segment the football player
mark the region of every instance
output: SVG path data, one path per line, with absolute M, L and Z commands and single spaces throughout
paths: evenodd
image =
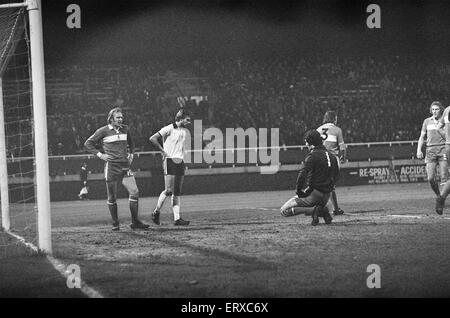
M 422 147 L 426 136 L 426 145 L 425 160 L 428 180 L 433 191 L 439 198 L 440 194 L 439 186 L 435 179 L 436 168 L 439 163 L 441 184 L 445 184 L 448 177 L 448 166 L 445 142 L 445 131 L 439 124 L 443 111 L 443 107 L 441 103 L 435 100 L 430 107 L 430 112 L 432 116 L 425 119 L 423 123 L 421 133 L 418 141 L 417 154 L 417 159 L 423 159 Z
M 116 199 L 117 193 L 117 185 L 120 181 L 129 193 L 129 206 L 132 222 L 130 226 L 133 229 L 146 229 L 150 226 L 141 222 L 138 218 L 138 205 L 139 193 L 134 176 L 130 168 L 134 154 L 134 145 L 127 125 L 123 125 L 123 116 L 121 108 L 113 108 L 109 113 L 107 119 L 107 125 L 100 128 L 91 136 L 87 139 L 84 145 L 86 150 L 105 161 L 104 171 L 107 190 L 107 203 L 113 222 L 113 231 L 119 231 L 120 229 Z M 101 145 L 104 151 L 100 151 L 95 147 Z
M 330 193 L 334 190 L 335 184 L 339 177 L 339 168 L 337 158 L 328 151 L 326 149 L 323 144 L 323 139 L 319 132 L 315 130 L 309 130 L 305 135 L 306 144 L 310 152 L 306 157 L 303 165 L 297 177 L 296 192 L 297 195 L 288 200 L 280 209 L 281 215 L 286 217 L 303 214 L 312 216 L 312 225 L 315 226 L 319 224 L 319 217 L 323 217 L 326 224 L 332 223 L 332 218 L 326 205 L 330 197 Z
M 445 143 L 446 153 L 447 159 L 449 159 L 450 153 L 450 105 L 444 109 L 442 116 L 439 121 L 440 123 L 439 128 L 444 127 L 445 133 Z M 442 215 L 445 203 L 447 197 L 450 192 L 450 181 L 448 178 L 440 192 L 440 195 L 436 197 L 436 202 L 435 209 L 437 214 Z
M 180 213 L 180 199 L 185 172 L 184 154 L 186 137 L 187 133 L 185 127 L 191 123 L 191 118 L 189 114 L 185 109 L 180 109 L 175 116 L 175 122 L 163 127 L 149 139 L 154 146 L 161 151 L 163 164 L 165 184 L 165 188 L 161 193 L 158 199 L 157 204 L 152 214 L 152 219 L 155 224 L 160 225 L 160 211 L 166 199 L 170 196 L 172 205 L 174 219 L 174 225 L 179 226 L 188 226 L 190 222 L 181 218 Z M 158 141 L 161 137 L 163 141 L 163 145 Z
M 346 161 L 346 149 L 341 128 L 337 126 L 337 115 L 335 111 L 329 110 L 325 114 L 323 120 L 323 124 L 317 128 L 317 131 L 326 138 L 323 144 L 328 151 L 335 156 L 336 156 L 338 164 Z M 331 195 L 331 201 L 334 209 L 333 214 L 336 215 L 341 215 L 345 213 L 338 205 L 336 192 L 332 190 Z

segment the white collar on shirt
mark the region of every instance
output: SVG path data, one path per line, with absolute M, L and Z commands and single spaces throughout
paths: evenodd
M 108 124 L 108 128 L 111 130 L 115 130 L 117 134 L 120 130 L 120 127 L 116 129 L 110 124 Z

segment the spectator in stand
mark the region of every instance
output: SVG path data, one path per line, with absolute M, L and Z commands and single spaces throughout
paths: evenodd
M 427 115 L 421 106 L 431 99 L 449 96 L 450 88 L 447 84 L 450 80 L 450 73 L 445 63 L 434 61 L 425 64 L 417 58 L 402 56 L 350 57 L 266 56 L 260 54 L 249 57 L 222 57 L 192 61 L 193 75 L 207 78 L 213 94 L 206 105 L 195 106 L 197 111 L 201 108 L 204 120 L 208 119 L 208 124 L 223 129 L 235 126 L 238 118 L 244 129 L 251 127 L 280 127 L 280 140 L 290 145 L 303 143 L 298 134 L 292 133 L 300 125 L 304 129 L 319 125 L 321 120 L 316 114 L 325 111 L 330 103 L 339 106 L 335 109 L 340 115 L 340 121 L 348 142 L 360 142 L 414 140 L 419 133 L 420 119 Z M 130 114 L 135 113 L 146 119 L 143 127 L 136 127 L 135 131 L 158 126 L 161 121 L 168 121 L 173 110 L 168 106 L 171 101 L 168 95 L 171 85 L 164 77 L 167 70 L 183 69 L 185 65 L 168 64 L 163 61 L 151 61 L 140 65 L 100 66 L 77 66 L 58 69 L 49 69 L 48 78 L 58 79 L 62 82 L 73 86 L 67 93 L 57 94 L 49 93 L 49 143 L 54 153 L 65 154 L 76 153 L 86 138 L 82 133 L 100 125 L 95 116 L 107 113 L 109 105 L 103 100 L 93 97 L 111 87 L 115 94 L 111 98 L 111 102 L 120 97 L 131 109 Z M 82 114 L 80 121 L 73 119 L 72 136 L 63 141 L 58 133 L 60 128 L 66 129 L 70 114 Z M 303 122 L 299 123 L 289 119 L 294 112 Z M 400 122 L 394 119 L 400 111 L 406 117 Z M 144 139 L 137 141 L 137 147 L 144 150 Z M 358 119 L 352 116 L 358 112 Z

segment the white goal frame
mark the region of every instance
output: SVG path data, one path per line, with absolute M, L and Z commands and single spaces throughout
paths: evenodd
M 4 8 L 25 7 L 28 11 L 30 34 L 30 46 L 32 93 L 34 132 L 35 166 L 36 199 L 38 214 L 38 245 L 41 252 L 48 254 L 52 254 L 51 227 L 51 218 L 48 153 L 47 121 L 44 60 L 41 4 L 41 0 L 27 0 L 22 3 L 13 3 L 0 5 L 0 9 Z M 3 93 L 2 80 L 0 77 L 0 187 L 2 215 L 2 226 L 5 231 L 10 231 L 9 199 L 8 190 L 8 181 L 4 119 L 3 104 Z

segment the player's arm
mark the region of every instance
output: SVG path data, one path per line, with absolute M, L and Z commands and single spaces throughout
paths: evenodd
M 128 150 L 128 154 L 127 158 L 130 164 L 133 160 L 134 156 L 134 142 L 132 138 L 129 129 L 127 132 L 127 140 Z
M 426 134 L 426 122 L 424 121 L 421 132 L 418 142 L 417 151 L 416 155 L 418 159 L 422 159 L 423 157 L 422 148 L 424 143 L 424 139 Z
M 103 137 L 103 133 L 102 129 L 98 129 L 96 132 L 85 141 L 84 146 L 86 150 L 87 151 L 95 155 L 101 159 L 105 161 L 109 160 L 110 156 L 106 154 L 99 151 L 95 146 L 99 144 Z
M 305 159 L 304 165 L 303 166 L 299 172 L 297 179 L 296 190 L 296 194 L 300 197 L 307 197 L 313 190 L 314 189 L 310 186 L 312 177 L 313 165 L 313 159 L 311 154 L 309 154 Z
M 441 117 L 438 122 L 438 127 L 436 128 L 441 129 L 445 126 L 445 118 L 449 116 L 449 107 L 447 107 L 444 111 Z
M 347 148 L 345 144 L 343 143 L 339 145 L 340 153 L 340 159 L 342 163 L 346 162 L 347 160 Z
M 344 143 L 343 137 L 342 130 L 339 130 L 338 133 L 337 139 L 339 150 L 339 157 L 341 161 L 342 162 L 346 162 L 347 158 L 347 154 L 345 142 Z
M 158 139 L 162 137 L 161 133 L 159 132 L 157 132 L 149 138 L 150 142 L 160 151 L 161 151 L 163 158 L 163 160 L 166 156 L 167 158 L 167 154 L 164 149 L 160 143 Z

